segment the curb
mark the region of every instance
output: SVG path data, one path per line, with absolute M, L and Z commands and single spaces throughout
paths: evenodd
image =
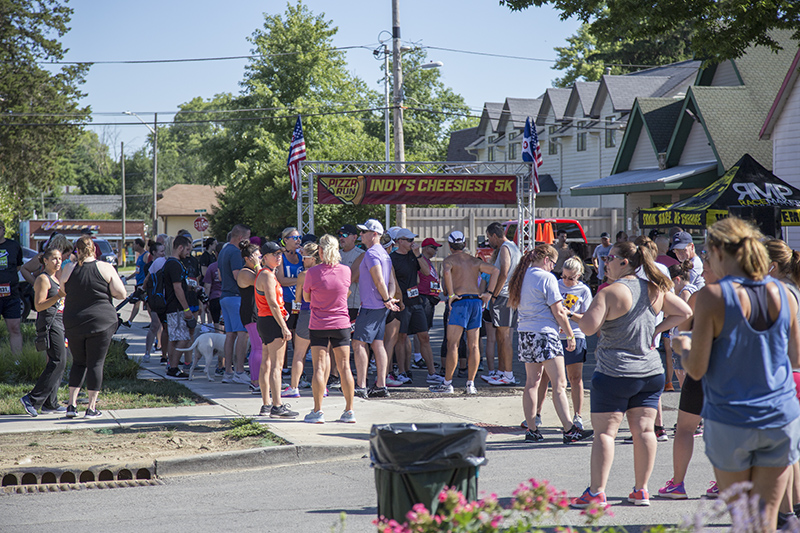
M 305 446 L 288 445 L 227 452 L 219 452 L 187 457 L 160 459 L 155 460 L 155 474 L 159 477 L 182 476 L 204 474 L 212 474 L 279 466 L 295 465 L 343 459 L 364 458 L 368 453 L 368 449 L 362 445 L 334 446 L 321 445 Z

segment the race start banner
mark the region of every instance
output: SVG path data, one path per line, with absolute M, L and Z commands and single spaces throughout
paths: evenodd
M 460 174 L 431 175 L 383 174 L 317 174 L 317 203 L 322 204 L 340 204 L 351 205 L 374 204 L 517 204 L 517 175 L 482 175 Z

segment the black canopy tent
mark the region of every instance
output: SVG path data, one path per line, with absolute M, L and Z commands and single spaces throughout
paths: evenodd
M 752 158 L 749 154 L 745 155 L 721 177 L 709 186 L 693 196 L 666 207 L 642 209 L 639 214 L 640 227 L 649 228 L 678 226 L 685 229 L 703 229 L 717 220 L 728 216 L 730 206 L 776 206 L 781 208 L 781 222 L 783 226 L 800 225 L 800 190 L 783 181 Z

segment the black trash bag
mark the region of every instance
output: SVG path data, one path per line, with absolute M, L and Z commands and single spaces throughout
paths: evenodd
M 486 464 L 485 452 L 487 431 L 471 424 L 457 423 L 440 424 L 397 424 L 373 425 L 370 438 L 370 456 L 375 472 L 375 479 L 378 496 L 378 515 L 404 523 L 407 512 L 417 503 L 422 503 L 434 514 L 439 506 L 438 495 L 444 487 L 455 487 L 469 500 L 476 500 L 478 496 L 477 480 L 479 466 Z

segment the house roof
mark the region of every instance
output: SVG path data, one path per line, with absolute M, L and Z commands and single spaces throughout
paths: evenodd
M 511 123 L 512 127 L 521 131 L 524 129 L 526 119 L 529 117 L 535 118 L 538 114 L 542 102 L 542 98 L 535 99 L 513 98 L 506 98 L 498 125 L 498 130 L 502 132 L 506 130 L 507 125 Z
M 504 103 L 486 102 L 483 109 L 478 127 L 480 133 L 484 135 L 487 130 L 493 133 L 497 131 L 499 121 L 503 108 Z
M 637 97 L 649 97 L 654 95 L 656 91 L 669 81 L 669 76 L 660 76 L 604 75 L 601 80 L 591 111 L 591 116 L 599 117 L 602 111 L 602 107 L 606 97 L 610 99 L 614 112 L 627 112 L 632 109 L 634 101 Z
M 566 111 L 567 115 L 577 116 L 576 110 L 584 116 L 589 116 L 595 98 L 601 82 L 575 82 L 573 86 L 573 90 L 570 96 Z
M 781 115 L 786 102 L 793 88 L 797 86 L 798 75 L 800 75 L 800 50 L 799 48 L 792 62 L 774 101 L 769 111 L 759 135 L 760 139 L 769 139 L 771 135 L 776 122 Z
M 158 216 L 195 215 L 197 209 L 206 209 L 209 213 L 218 206 L 218 196 L 224 192 L 225 186 L 213 186 L 190 184 L 177 184 L 160 193 L 157 208 Z
M 692 84 L 702 63 L 701 61 L 691 60 L 687 60 L 666 65 L 647 69 L 628 74 L 628 76 L 651 76 L 668 77 L 669 79 L 650 96 L 654 97 L 668 97 L 675 96 L 684 87 Z
M 612 174 L 627 171 L 636 149 L 641 135 L 647 135 L 653 150 L 654 156 L 667 151 L 677 121 L 683 107 L 683 100 L 671 98 L 637 98 L 628 120 L 626 130 L 612 170 Z
M 473 161 L 477 160 L 476 156 L 465 149 L 479 138 L 478 127 L 473 127 L 451 132 L 448 146 L 447 157 L 447 161 Z
M 545 126 L 549 114 L 552 110 L 556 121 L 560 121 L 564 120 L 564 113 L 573 89 L 565 88 L 548 88 L 543 96 L 542 101 L 536 121 L 536 125 Z

